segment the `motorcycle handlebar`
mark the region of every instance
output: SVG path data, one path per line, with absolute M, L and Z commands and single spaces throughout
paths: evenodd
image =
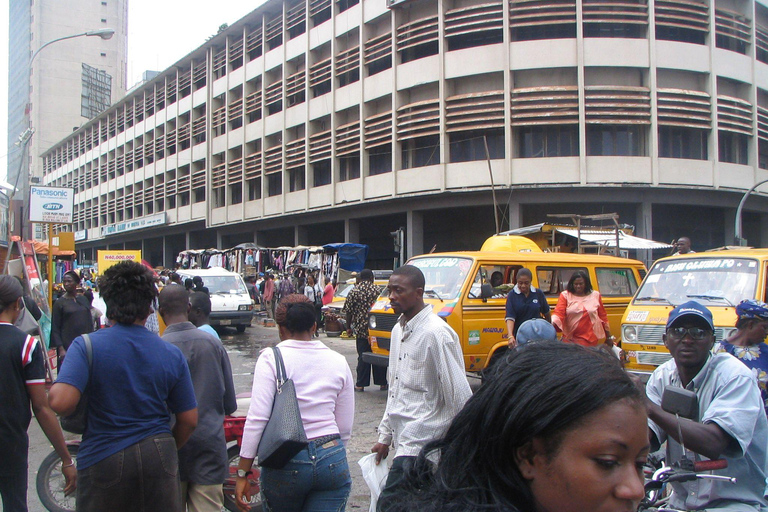
M 694 462 L 693 469 L 694 467 L 694 472 L 699 472 L 715 470 L 724 469 L 728 467 L 727 460 L 723 459 L 714 459 L 716 460 L 698 461 Z

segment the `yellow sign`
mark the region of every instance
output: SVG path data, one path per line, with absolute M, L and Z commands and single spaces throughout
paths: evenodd
M 61 232 L 57 236 L 52 237 L 52 246 L 56 249 L 63 251 L 74 251 L 75 249 L 74 232 Z
M 132 261 L 141 262 L 141 250 L 98 250 L 98 274 L 103 275 L 104 271 L 113 265 L 123 261 Z

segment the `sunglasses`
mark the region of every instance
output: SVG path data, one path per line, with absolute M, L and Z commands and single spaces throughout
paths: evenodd
M 671 339 L 677 341 L 681 340 L 685 337 L 686 333 L 694 340 L 702 340 L 712 333 L 712 331 L 696 327 L 685 328 L 683 327 L 675 327 L 667 330 L 667 336 Z

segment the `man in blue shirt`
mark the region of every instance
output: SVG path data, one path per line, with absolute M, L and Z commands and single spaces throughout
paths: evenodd
M 526 268 L 520 268 L 517 272 L 516 285 L 509 293 L 507 298 L 505 319 L 507 327 L 508 339 L 508 344 L 511 349 L 517 345 L 515 337 L 520 326 L 527 320 L 543 317 L 546 321 L 550 322 L 550 309 L 543 291 L 532 286 L 532 272 Z
M 756 379 L 750 370 L 731 355 L 723 353 L 711 354 L 714 341 L 714 329 L 711 311 L 695 301 L 689 301 L 672 310 L 669 315 L 663 340 L 673 358 L 654 371 L 646 386 L 648 416 L 652 440 L 660 443 L 667 442 L 667 464 L 672 465 L 685 456 L 695 461 L 721 458 L 727 460 L 727 468 L 713 472 L 717 474 L 736 478 L 736 484 L 705 479 L 688 482 L 672 482 L 671 508 L 683 510 L 719 510 L 737 512 L 764 511 L 768 506 L 765 499 L 768 438 L 768 425 Z M 671 386 L 684 388 L 697 393 L 699 416 L 693 420 L 679 419 L 660 407 L 664 389 Z

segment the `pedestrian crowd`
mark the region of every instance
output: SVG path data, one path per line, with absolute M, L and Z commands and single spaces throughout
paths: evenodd
M 672 483 L 671 508 L 686 510 L 765 511 L 768 470 L 768 304 L 747 299 L 736 306 L 736 331 L 717 343 L 711 311 L 692 300 L 670 310 L 662 339 L 672 358 L 654 371 L 647 383 L 625 372 L 613 350 L 613 340 L 602 300 L 586 273 L 574 272 L 552 311 L 528 269 L 517 270 L 515 287 L 508 294 L 505 314 L 509 350 L 483 373 L 483 383 L 473 395 L 467 380 L 459 336 L 424 300 L 425 277 L 416 266 L 405 265 L 392 272 L 387 287 L 390 306 L 399 317 L 391 332 L 388 372 L 366 362 L 361 354 L 369 351 L 367 313 L 378 295 L 371 270 L 363 269 L 345 304 L 347 332 L 356 339 L 358 358 L 355 378 L 344 358 L 317 339 L 323 305 L 332 299 L 334 283 L 323 286 L 310 272 L 295 283 L 268 274 L 247 280 L 249 292 L 276 322 L 280 343 L 261 352 L 255 366 L 251 398 L 243 433 L 235 490 L 237 505 L 244 512 L 251 510 L 253 465 L 260 464 L 259 490 L 266 511 L 344 511 L 352 486 L 346 451 L 354 422 L 355 395 L 374 382 L 388 397 L 371 451 L 377 464 L 386 464 L 389 471 L 374 505 L 377 511 L 635 511 L 644 495 L 644 464 L 649 453 L 664 447 L 667 461 L 725 459 L 736 483 L 707 480 Z M 62 366 L 46 400 L 41 344 L 13 326 L 24 303 L 22 286 L 10 276 L 0 276 L 0 374 L 0 430 L 10 441 L 0 448 L 0 493 L 7 512 L 25 511 L 29 405 L 61 458 L 67 493 L 76 492 L 78 511 L 220 511 L 223 504 L 222 484 L 229 474 L 223 418 L 237 409 L 229 357 L 209 322 L 210 299 L 202 281 L 184 285 L 173 279 L 158 293 L 151 270 L 137 263 L 123 262 L 108 269 L 98 284 L 112 328 L 95 331 L 93 318 L 67 282 L 58 315 L 62 324 L 56 339 Z M 76 469 L 54 415 L 73 414 L 82 400 L 87 400 L 87 427 L 78 452 Z M 662 408 L 662 396 L 673 387 L 695 393 L 699 414 L 684 420 Z M 154 306 L 167 327 L 161 338 L 144 327 Z M 690 252 L 690 240 L 681 237 L 678 252 Z

